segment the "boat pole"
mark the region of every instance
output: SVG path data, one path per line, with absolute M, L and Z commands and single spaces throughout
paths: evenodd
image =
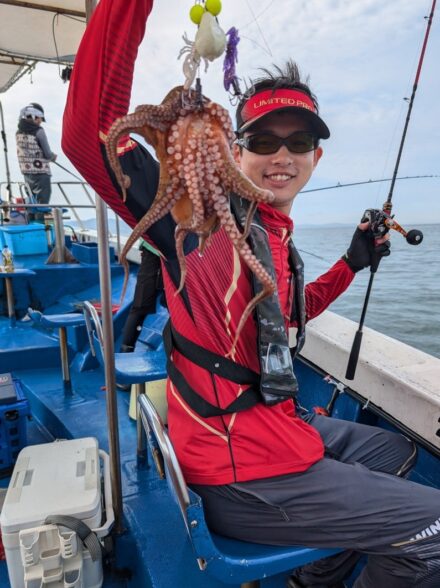
M 122 521 L 123 508 L 121 474 L 118 416 L 115 373 L 113 320 L 111 297 L 111 278 L 108 239 L 108 223 L 107 208 L 105 203 L 96 192 L 95 195 L 98 242 L 98 253 L 102 319 L 104 345 L 106 400 L 111 481 L 113 505 L 115 514 L 115 525 L 114 529 L 116 533 L 122 533 L 124 529 Z M 88 23 L 96 4 L 96 0 L 86 0 L 86 17 Z
M 12 202 L 12 192 L 10 176 L 10 171 L 8 157 L 7 139 L 4 120 L 3 109 L 1 101 L 0 102 L 0 108 L 1 130 L 1 134 L 3 142 L 5 161 L 6 178 L 7 182 L 6 185 L 6 189 L 8 193 L 8 201 L 10 205 Z M 8 215 L 8 210 L 6 207 L 4 210 L 4 220 L 9 220 Z M 0 195 L 0 202 L 1 200 L 1 193 Z
M 404 235 L 408 243 L 414 245 L 420 244 L 423 238 L 423 234 L 419 230 L 404 231 L 397 222 L 393 220 L 391 216 L 392 206 L 392 198 L 394 189 L 412 110 L 430 32 L 436 4 L 436 0 L 433 0 L 431 10 L 427 20 L 427 25 L 418 64 L 403 131 L 392 178 L 389 193 L 386 201 L 383 205 L 383 209 L 377 214 L 372 209 L 365 211 L 372 216 L 361 220 L 370 220 L 370 228 L 375 238 L 382 236 L 391 228 L 396 229 Z M 360 351 L 363 333 L 362 329 L 367 310 L 374 277 L 379 265 L 380 257 L 376 255 L 376 259 L 372 261 L 370 269 L 370 276 L 360 320 L 357 331 L 354 338 L 345 376 L 349 381 L 354 379 Z

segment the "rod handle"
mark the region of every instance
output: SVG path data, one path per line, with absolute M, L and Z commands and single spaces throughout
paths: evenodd
M 363 332 L 364 331 L 358 330 L 355 335 L 349 359 L 345 376 L 349 380 L 353 380 L 355 376 L 356 369 L 358 361 L 361 344 L 362 340 Z

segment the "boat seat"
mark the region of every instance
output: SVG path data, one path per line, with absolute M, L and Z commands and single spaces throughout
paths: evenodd
M 58 328 L 62 370 L 64 391 L 71 392 L 71 380 L 68 355 L 67 338 L 67 327 L 81 326 L 86 324 L 83 313 L 71 313 L 47 315 L 28 307 L 28 316 L 32 319 L 34 323 L 48 329 Z
M 209 530 L 205 520 L 201 498 L 187 486 L 168 433 L 157 411 L 148 396 L 140 396 L 138 400 L 141 420 L 146 433 L 152 456 L 161 478 L 165 478 L 171 494 L 178 506 L 190 541 L 192 545 L 200 570 L 209 574 L 226 584 L 241 584 L 242 588 L 258 588 L 260 579 L 291 571 L 298 567 L 335 554 L 342 550 L 334 548 L 322 549 L 294 546 L 275 546 L 250 543 L 236 540 L 217 535 Z
M 166 378 L 166 357 L 163 349 L 151 351 L 142 350 L 129 353 L 114 353 L 115 377 L 117 383 L 135 385 L 137 400 L 141 395 L 145 395 L 145 383 Z M 88 301 L 84 301 L 83 310 L 92 353 L 97 359 L 100 365 L 104 368 L 104 337 L 100 318 L 96 307 Z M 137 407 L 136 419 L 137 423 L 137 455 L 138 461 L 144 463 L 146 459 L 146 453 L 144 443 L 144 436 L 142 432 L 142 427 Z
M 169 314 L 167 309 L 163 307 L 159 301 L 161 296 L 159 295 L 156 302 L 156 313 L 153 315 L 148 315 L 147 319 L 143 326 L 138 338 L 139 341 L 148 346 L 148 348 L 156 350 L 160 348 L 163 344 L 163 340 L 162 333 L 169 318 Z

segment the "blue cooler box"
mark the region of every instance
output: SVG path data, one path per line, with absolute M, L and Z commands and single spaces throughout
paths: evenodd
M 0 375 L 0 473 L 4 470 L 9 470 L 15 463 L 20 450 L 27 444 L 27 419 L 30 414 L 30 410 L 28 401 L 25 396 L 19 381 L 12 378 L 11 374 L 4 373 Z
M 81 263 L 94 264 L 98 264 L 99 260 L 98 255 L 98 244 L 94 242 L 86 242 L 80 243 L 76 242 L 72 242 L 71 251 L 72 255 Z M 109 246 L 109 253 L 110 263 L 114 263 L 115 252 L 114 248 L 111 246 Z
M 35 255 L 48 253 L 48 246 L 45 227 L 41 224 L 31 224 L 29 225 L 22 225 L 2 227 L 3 240 L 14 256 L 25 255 Z

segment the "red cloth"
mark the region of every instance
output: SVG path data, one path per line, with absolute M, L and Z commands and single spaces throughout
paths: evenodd
M 107 173 L 102 154 L 102 139 L 114 117 L 124 115 L 128 107 L 134 63 L 146 20 L 152 5 L 150 0 L 101 0 L 89 25 L 77 55 L 64 116 L 63 149 L 77 168 L 107 203 L 132 227 L 137 221 L 121 200 Z M 295 416 L 293 403 L 289 401 L 270 407 L 260 404 L 248 410 L 230 416 L 202 419 L 187 406 L 172 384 L 168 381 L 168 419 L 171 436 L 187 482 L 201 484 L 224 484 L 303 471 L 323 456 L 323 444 L 317 431 Z M 223 228 L 213 235 L 212 241 L 201 258 L 197 249 L 186 256 L 188 270 L 185 285 L 189 306 L 181 295 L 175 296 L 176 288 L 164 265 L 164 282 L 170 315 L 175 329 L 189 339 L 223 356 L 230 350 L 238 323 L 248 302 L 252 297 L 249 270 L 240 260 Z M 291 219 L 267 205 L 258 207 L 267 231 L 277 277 L 280 306 L 287 325 L 292 298 L 287 242 L 293 229 Z M 173 359 L 191 386 L 208 401 L 222 407 L 227 406 L 242 390 L 238 385 L 206 372 L 175 352 Z M 354 274 L 343 261 L 338 261 L 329 271 L 305 289 L 307 315 L 309 319 L 319 314 L 350 284 Z M 234 360 L 259 372 L 257 352 L 257 326 L 251 317 L 243 328 Z M 145 157 L 136 145 L 126 140 L 121 147 L 138 151 L 137 164 Z
M 5 552 L 2 540 L 2 535 L 0 530 L 0 560 L 4 560 L 6 559 Z

